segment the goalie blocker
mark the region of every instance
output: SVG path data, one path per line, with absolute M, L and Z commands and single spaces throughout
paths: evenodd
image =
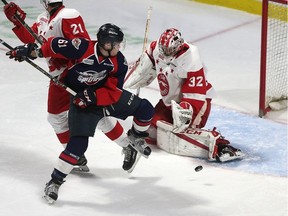
M 157 146 L 167 152 L 178 155 L 194 157 L 201 158 L 206 158 L 210 161 L 214 161 L 223 162 L 229 161 L 237 159 L 241 159 L 245 156 L 240 150 L 233 147 L 229 145 L 229 141 L 224 139 L 219 132 L 217 132 L 215 127 L 213 130 L 195 129 L 190 128 L 185 131 L 185 133 L 172 133 L 173 125 L 164 121 L 157 121 Z
M 156 72 L 155 67 L 146 52 L 144 52 L 138 60 L 130 67 L 126 76 L 124 84 L 124 88 L 136 89 L 148 86 L 156 77 Z

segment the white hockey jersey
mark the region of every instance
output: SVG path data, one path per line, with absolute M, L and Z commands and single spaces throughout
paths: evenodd
M 206 77 L 206 72 L 202 63 L 199 53 L 198 48 L 195 46 L 186 42 L 184 44 L 184 48 L 176 56 L 170 57 L 166 57 L 159 52 L 158 43 L 154 40 L 147 51 L 148 54 L 152 60 L 156 68 L 158 82 L 163 102 L 167 107 L 171 106 L 171 99 L 179 103 L 184 100 L 193 104 L 199 102 L 203 102 L 208 98 L 212 98 L 214 94 L 214 90 L 211 84 L 207 82 Z
M 89 35 L 86 29 L 82 18 L 77 10 L 73 9 L 65 8 L 65 6 L 61 6 L 52 16 L 46 11 L 42 13 L 37 17 L 36 22 L 32 25 L 31 29 L 38 35 L 41 40 L 46 41 L 50 37 L 63 37 L 67 39 L 72 39 L 78 37 L 90 39 Z M 47 58 L 46 60 L 49 67 L 49 70 L 52 76 L 57 76 L 62 73 L 65 68 L 66 68 L 65 63 L 58 59 L 56 60 L 51 58 Z M 25 43 L 32 43 L 36 41 L 22 25 L 21 27 L 12 29 L 20 40 Z

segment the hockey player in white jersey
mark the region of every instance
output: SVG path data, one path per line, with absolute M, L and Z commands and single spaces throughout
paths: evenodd
M 74 9 L 66 8 L 63 4 L 63 0 L 40 0 L 46 10 L 38 16 L 35 23 L 30 27 L 44 43 L 50 36 L 63 37 L 67 39 L 80 38 L 90 39 L 83 20 L 79 12 Z M 68 114 L 70 98 L 70 94 L 63 88 L 51 81 L 49 86 L 48 95 L 48 120 L 55 132 L 59 141 L 63 145 L 64 149 L 69 140 Z M 35 39 L 15 17 L 15 13 L 24 21 L 26 17 L 26 13 L 17 5 L 13 1 L 4 6 L 3 10 L 8 20 L 9 20 L 14 24 L 13 31 L 20 40 L 24 43 L 34 43 Z M 109 117 L 104 117 L 98 124 L 98 128 L 111 140 L 122 146 L 126 146 L 127 137 L 126 132 L 121 125 L 115 118 Z M 46 58 L 46 59 L 51 75 L 56 76 L 63 82 L 67 73 L 67 60 L 55 58 Z M 131 166 L 124 161 L 135 160 L 135 158 L 130 157 L 132 150 L 134 155 L 138 153 L 131 149 L 123 148 L 123 151 L 130 153 L 124 157 L 123 170 L 130 170 Z M 86 171 L 90 171 L 86 164 L 87 161 L 84 155 L 79 159 L 79 167 L 73 170 Z
M 155 112 L 149 132 L 149 140 L 150 144 L 155 144 L 162 149 L 173 154 L 202 158 L 206 158 L 210 161 L 216 161 L 223 162 L 243 158 L 244 154 L 239 150 L 229 145 L 230 142 L 223 137 L 216 129 L 210 130 L 203 129 L 208 119 L 211 108 L 211 101 L 214 94 L 214 90 L 212 86 L 206 79 L 206 71 L 201 60 L 197 46 L 188 43 L 183 39 L 178 29 L 171 28 L 164 31 L 161 35 L 158 41 L 152 41 L 149 47 L 131 68 L 126 77 L 124 88 L 137 89 L 149 85 L 157 76 L 160 92 L 162 97 L 155 107 Z

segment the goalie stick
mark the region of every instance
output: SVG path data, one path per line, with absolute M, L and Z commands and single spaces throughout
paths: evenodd
M 51 80 L 55 83 L 63 88 L 68 92 L 74 96 L 76 96 L 77 93 L 70 88 L 68 87 L 63 83 L 59 81 L 57 77 L 54 77 L 42 68 L 33 62 L 29 59 L 28 58 L 24 58 L 24 60 L 35 68 L 43 74 L 47 76 Z M 11 46 L 3 40 L 1 39 L 0 38 L 0 43 L 10 50 L 13 50 L 13 47 Z
M 150 20 L 152 9 L 151 5 L 148 9 L 147 14 L 146 23 L 144 37 L 142 52 L 142 54 L 145 52 L 147 44 L 148 38 L 148 34 L 149 30 Z M 139 96 L 140 92 L 140 88 L 141 87 L 137 88 L 136 95 Z M 130 76 L 129 73 L 128 76 Z
M 151 11 L 152 11 L 152 7 L 151 6 L 148 8 L 147 15 L 146 24 L 145 28 L 144 39 L 143 43 L 142 54 L 145 52 L 147 44 L 148 37 L 148 33 L 150 21 Z M 140 152 L 135 149 L 138 152 L 134 163 L 132 167 L 128 170 L 127 171 L 128 173 L 132 173 L 138 162 L 142 155 Z M 136 95 L 139 96 L 140 92 L 140 88 L 137 88 Z M 130 74 L 126 75 L 129 76 L 130 76 Z

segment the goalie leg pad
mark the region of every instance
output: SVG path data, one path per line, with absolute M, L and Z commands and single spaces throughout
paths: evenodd
M 201 158 L 205 158 L 205 160 L 208 156 L 209 144 L 209 139 L 206 138 L 208 137 L 202 137 L 196 134 L 197 135 L 190 133 L 174 133 L 172 132 L 173 128 L 172 124 L 162 121 L 157 121 L 157 143 L 158 147 L 166 151 L 167 152 L 178 155 L 194 157 Z M 199 137 L 196 140 L 195 137 Z
M 173 128 L 172 124 L 168 123 L 164 121 L 157 121 L 157 146 L 167 152 L 178 155 L 194 157 L 207 159 L 211 161 L 225 162 L 237 159 L 241 159 L 246 155 L 239 150 L 230 145 L 229 146 L 230 142 L 223 137 L 215 128 L 213 130 L 195 129 L 188 128 L 184 133 L 172 133 Z

